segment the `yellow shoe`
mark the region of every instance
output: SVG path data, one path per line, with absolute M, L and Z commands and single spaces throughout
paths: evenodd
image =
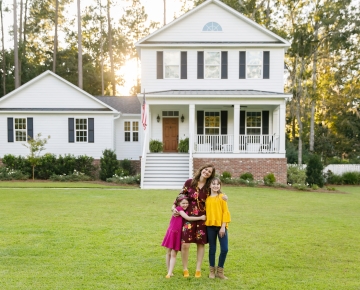
M 170 279 L 170 275 L 166 275 L 165 278 Z
M 183 276 L 185 277 L 189 277 L 189 272 L 186 268 L 186 270 L 183 270 Z
M 195 274 L 195 278 L 200 278 L 201 276 L 201 271 L 199 271 L 197 270 Z

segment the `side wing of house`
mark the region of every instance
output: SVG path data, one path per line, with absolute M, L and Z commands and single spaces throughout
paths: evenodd
M 39 133 L 44 137 L 51 136 L 46 146 L 44 153 L 50 153 L 58 155 L 71 154 L 76 156 L 87 155 L 97 159 L 101 158 L 103 149 L 113 149 L 114 145 L 114 116 L 118 113 L 110 107 L 59 77 L 50 72 L 46 72 L 0 99 L 0 158 L 7 154 L 26 156 L 29 152 L 23 145 L 29 137 L 34 137 Z

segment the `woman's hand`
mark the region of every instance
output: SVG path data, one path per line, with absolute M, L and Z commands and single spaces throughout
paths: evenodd
M 201 218 L 201 220 L 206 220 L 206 215 L 203 215 L 199 218 Z
M 180 215 L 177 209 L 176 208 L 172 208 L 172 212 L 174 217 L 176 217 Z
M 228 197 L 225 193 L 222 197 L 222 198 L 224 201 L 228 201 Z
M 219 233 L 219 237 L 222 238 L 226 235 L 225 227 L 221 227 Z

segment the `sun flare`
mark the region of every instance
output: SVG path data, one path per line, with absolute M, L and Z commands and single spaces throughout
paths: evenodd
M 132 87 L 136 84 L 137 77 L 141 78 L 140 77 L 140 71 L 141 69 L 139 64 L 139 67 L 136 59 L 135 57 L 135 59 L 131 59 L 125 62 L 124 66 L 119 70 L 118 74 L 123 76 L 125 82 L 123 86 L 118 86 L 117 89 L 117 95 L 130 95 L 130 91 Z

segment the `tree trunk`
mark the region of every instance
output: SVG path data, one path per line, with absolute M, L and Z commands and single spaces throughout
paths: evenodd
M 82 59 L 82 39 L 81 20 L 81 15 L 80 4 L 80 0 L 77 0 L 78 21 L 78 84 L 79 88 L 83 89 L 83 78 Z
M 0 3 L 0 8 L 1 26 L 2 44 L 2 66 L 3 74 L 2 79 L 3 91 L 3 95 L 6 95 L 6 64 L 4 42 L 4 34 L 3 17 L 3 11 L 2 7 L 3 1 L 1 0 Z
M 21 85 L 22 73 L 22 69 L 23 51 L 22 37 L 23 25 L 23 20 L 22 22 L 23 16 L 23 0 L 21 0 L 20 3 L 20 8 L 19 25 L 19 84 Z
M 14 62 L 15 72 L 14 70 L 15 76 L 15 89 L 16 89 L 20 86 L 19 73 L 19 66 L 18 47 L 18 42 L 17 35 L 18 37 L 17 18 L 17 4 L 16 0 L 13 0 L 13 6 L 14 27 Z
M 55 15 L 55 25 L 54 42 L 53 60 L 53 70 L 52 70 L 55 74 L 56 70 L 56 60 L 57 54 L 58 36 L 58 16 L 59 2 L 60 1 L 56 0 Z
M 164 1 L 164 27 L 166 24 L 166 0 L 162 0 Z
M 297 103 L 296 112 L 297 122 L 298 120 L 299 132 L 298 151 L 298 164 L 301 165 L 302 163 L 302 140 L 303 126 L 301 118 L 302 114 L 301 113 L 301 101 L 303 93 L 302 83 L 302 79 L 305 67 L 305 59 L 306 58 L 302 57 L 301 62 L 301 67 L 299 75 L 298 84 Z
M 114 63 L 113 59 L 112 42 L 112 31 L 111 27 L 110 8 L 110 0 L 108 0 L 107 3 L 107 9 L 108 27 L 108 40 L 110 61 L 111 69 L 111 75 L 112 91 L 112 95 L 115 96 L 116 94 L 116 85 L 115 80 Z
M 102 9 L 101 0 L 98 1 L 100 13 L 100 47 L 101 65 L 100 63 L 101 69 L 101 94 L 103 97 L 104 93 L 104 61 L 103 44 L 104 44 L 103 37 L 103 26 Z

